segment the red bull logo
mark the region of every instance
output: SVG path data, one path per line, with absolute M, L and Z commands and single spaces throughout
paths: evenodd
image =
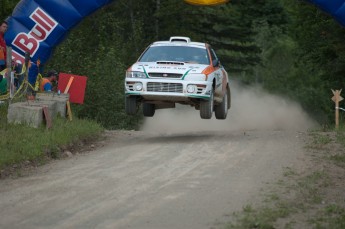
M 17 34 L 16 38 L 12 41 L 12 45 L 16 47 L 24 53 L 29 52 L 33 57 L 39 48 L 40 43 L 47 39 L 49 35 L 54 29 L 58 24 L 55 20 L 46 13 L 39 7 L 28 17 L 35 22 L 35 26 L 27 33 L 22 32 Z M 13 56 L 16 62 L 20 62 L 23 63 L 23 57 L 17 53 L 15 51 Z

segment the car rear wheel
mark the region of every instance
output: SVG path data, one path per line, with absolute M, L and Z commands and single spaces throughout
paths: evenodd
M 214 102 L 213 93 L 213 91 L 211 91 L 210 98 L 209 100 L 201 101 L 200 104 L 200 117 L 203 119 L 210 119 L 212 118 Z
M 226 90 L 224 94 L 222 102 L 219 105 L 215 106 L 215 115 L 216 119 L 226 119 L 228 111 L 228 90 Z
M 155 113 L 155 105 L 153 104 L 147 103 L 143 103 L 143 115 L 146 117 L 153 117 Z
M 136 97 L 125 97 L 125 110 L 128 115 L 135 115 L 137 112 L 137 108 L 138 104 L 137 99 Z

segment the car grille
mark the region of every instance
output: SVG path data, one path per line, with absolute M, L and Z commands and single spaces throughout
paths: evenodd
M 184 75 L 181 74 L 167 73 L 166 73 L 148 73 L 149 76 L 153 78 L 180 78 Z
M 183 93 L 183 85 L 179 83 L 165 83 L 153 82 L 149 82 L 147 85 L 147 91 L 152 92 L 166 92 L 179 93 Z

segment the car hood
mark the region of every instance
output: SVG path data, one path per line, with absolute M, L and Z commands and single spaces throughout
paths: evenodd
M 184 74 L 188 72 L 193 73 L 202 73 L 209 65 L 198 64 L 194 63 L 176 62 L 166 61 L 163 61 L 159 62 L 138 62 L 133 65 L 132 64 L 131 70 L 133 71 L 137 71 L 149 73 L 165 73 Z

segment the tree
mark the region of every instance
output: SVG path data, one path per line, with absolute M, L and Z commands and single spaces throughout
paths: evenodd
M 277 26 L 282 26 L 287 23 L 283 8 L 277 1 L 270 0 L 262 1 L 240 1 L 234 0 L 227 4 L 214 7 L 209 7 L 199 8 L 197 14 L 203 15 L 194 26 L 194 30 L 203 35 L 204 39 L 214 46 L 223 63 L 229 71 L 238 75 L 245 72 L 249 73 L 253 72 L 253 66 L 262 62 L 261 52 L 263 47 L 260 47 L 256 42 L 256 37 L 260 29 L 256 27 L 261 26 L 260 22 L 266 22 L 270 27 Z
M 0 15 L 0 20 L 2 21 L 9 17 L 11 15 L 14 8 L 20 0 L 1 0 Z

